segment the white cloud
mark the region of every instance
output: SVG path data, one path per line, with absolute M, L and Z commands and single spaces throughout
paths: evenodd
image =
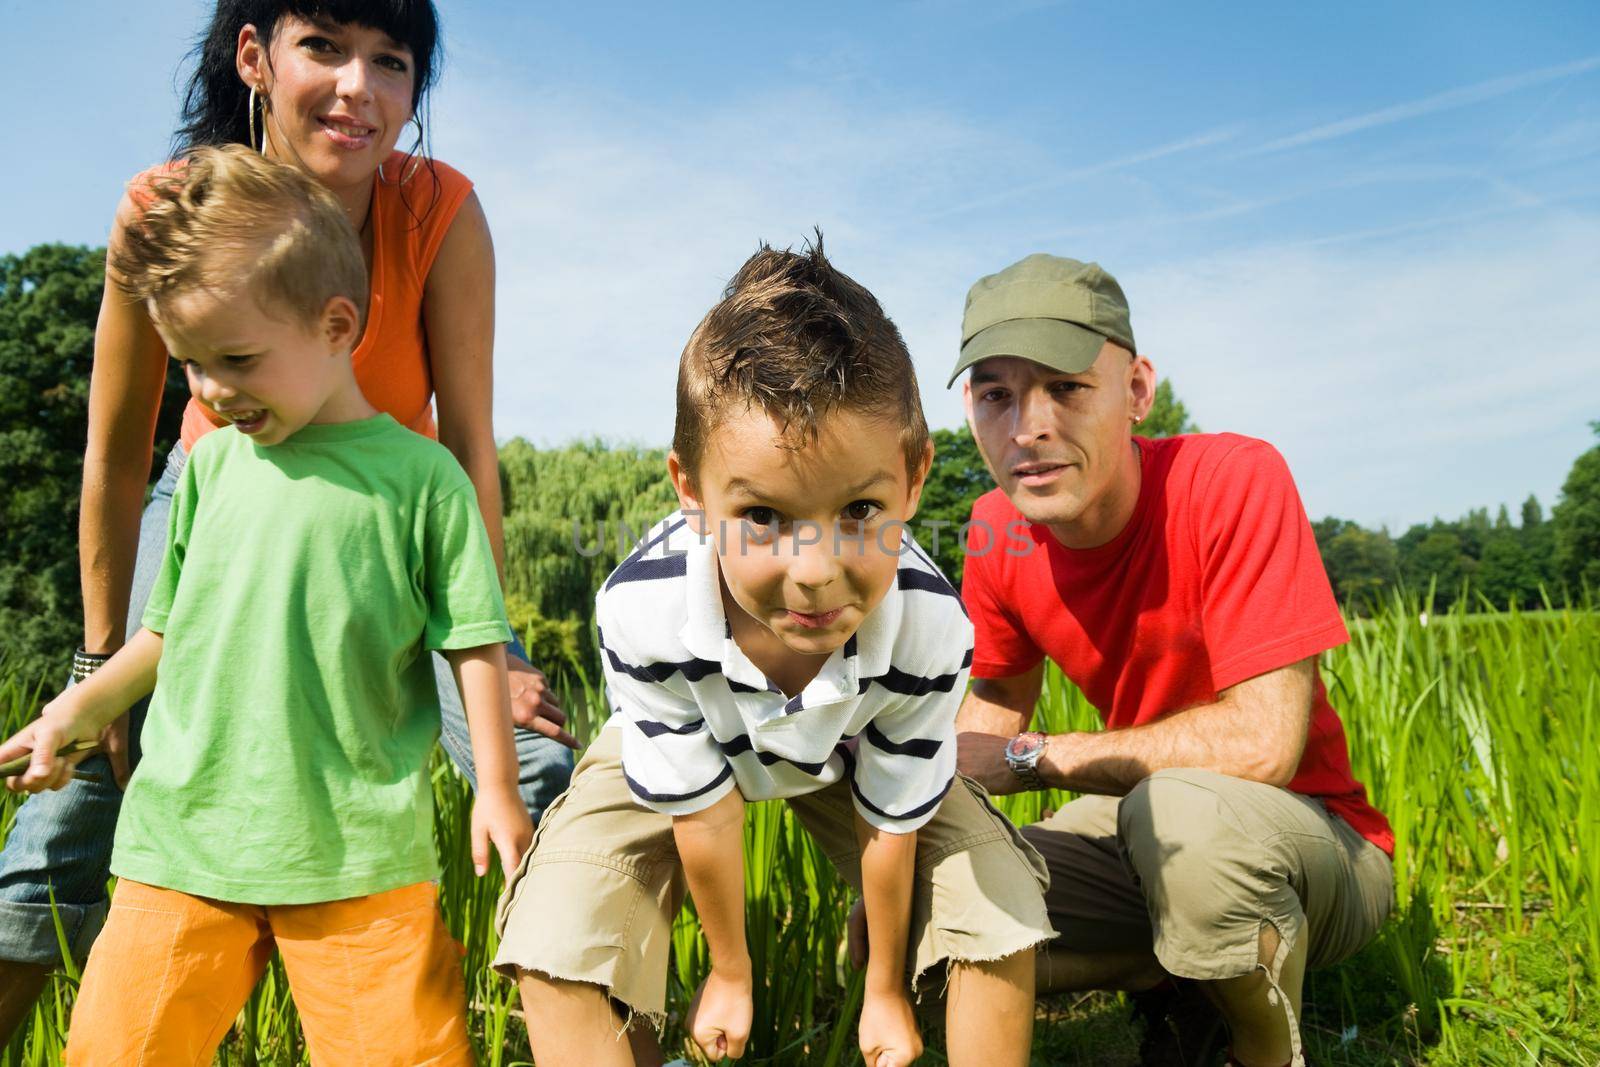
M 1127 278 L 1138 337 L 1208 429 L 1230 429 L 1270 439 L 1287 455 L 1313 515 L 1332 513 L 1401 527 L 1440 513 L 1452 518 L 1470 507 L 1518 502 L 1533 490 L 1549 505 L 1570 461 L 1592 441 L 1586 422 L 1600 416 L 1600 331 L 1594 326 L 1594 279 L 1600 275 L 1600 223 L 1591 216 L 1573 215 L 1530 226 L 1504 224 L 1401 245 L 1364 244 L 1255 250 L 1161 267 Z

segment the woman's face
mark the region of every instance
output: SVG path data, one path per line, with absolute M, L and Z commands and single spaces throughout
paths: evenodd
M 268 96 L 267 155 L 299 165 L 334 190 L 367 182 L 394 149 L 401 132 L 411 117 L 415 69 L 411 50 L 372 27 L 284 15 L 272 30 L 270 45 L 264 49 L 256 27 L 247 24 L 241 31 L 236 55 L 240 78 Z

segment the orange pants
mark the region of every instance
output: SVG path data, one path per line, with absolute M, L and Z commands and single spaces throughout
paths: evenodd
M 420 883 L 373 895 L 317 904 L 265 906 L 225 903 L 122 879 L 116 887 L 106 925 L 89 956 L 71 1023 L 65 1061 L 68 1065 L 210 1065 L 218 1045 L 267 966 L 274 948 L 281 952 L 313 1065 L 472 1065 L 472 1059 L 458 946 L 441 922 L 433 883 Z

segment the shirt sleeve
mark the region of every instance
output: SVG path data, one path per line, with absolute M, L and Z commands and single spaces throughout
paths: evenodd
M 1000 531 L 993 528 L 991 517 L 978 515 L 979 508 L 975 506 L 968 532 L 967 555 L 964 564 L 961 594 L 976 633 L 971 671 L 976 678 L 1003 678 L 1023 674 L 1037 666 L 1045 656 L 1024 629 L 1019 618 L 1006 607 L 1007 599 L 1001 586 L 1000 559 L 1005 550 Z
M 627 786 L 638 803 L 651 810 L 674 816 L 688 815 L 712 806 L 736 787 L 731 764 L 720 749 L 678 669 L 670 662 L 644 659 L 633 652 L 620 625 L 610 616 L 607 594 L 602 590 L 596 606 L 597 629 L 608 699 L 622 734 L 622 767 Z
M 1294 481 L 1281 455 L 1265 442 L 1245 441 L 1221 456 L 1199 498 L 1198 547 L 1202 570 L 1202 624 L 1211 659 L 1213 688 L 1219 692 L 1243 681 L 1292 664 L 1348 641 L 1348 635 Z
M 911 695 L 881 712 L 864 728 L 856 747 L 851 783 L 855 809 L 867 823 L 881 830 L 899 834 L 915 832 L 932 818 L 954 781 L 956 766 L 955 716 L 966 689 L 972 657 L 967 631 L 957 645 L 965 652 L 959 661 L 948 662 L 948 672 L 917 680 L 916 689 L 927 689 L 920 695 Z
M 141 619 L 142 626 L 154 633 L 165 634 L 175 600 L 198 501 L 197 470 L 199 466 L 192 455 L 179 478 L 170 506 L 166 544 L 161 566 Z
M 462 485 L 431 504 L 425 521 L 424 586 L 428 600 L 428 612 L 423 645 L 429 650 L 461 649 L 508 642 L 511 636 L 494 559 L 473 489 L 462 475 Z

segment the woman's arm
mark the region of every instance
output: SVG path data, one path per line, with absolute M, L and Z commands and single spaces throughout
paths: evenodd
M 114 653 L 124 641 L 144 495 L 150 472 L 151 451 L 166 373 L 167 354 L 144 305 L 120 291 L 109 263 L 96 330 L 89 400 L 88 433 L 83 465 L 79 533 L 80 577 L 84 617 L 84 649 L 94 653 Z M 119 787 L 128 780 L 127 719 L 119 716 L 100 740 Z M 125 228 L 138 217 L 138 209 L 126 193 L 118 207 L 108 246 L 119 248 Z
M 494 554 L 503 576 L 504 554 L 498 457 L 492 422 L 495 263 L 491 234 L 477 194 L 468 194 L 447 231 L 425 283 L 423 313 L 438 412 L 439 439 L 454 454 L 473 484 Z
M 143 304 L 126 296 L 115 283 L 109 266 L 96 329 L 80 510 L 80 564 L 86 652 L 112 653 L 123 644 L 144 494 L 149 477 L 151 450 L 166 372 L 166 352 Z M 123 231 L 138 210 L 126 194 L 118 208 L 109 244 L 114 249 L 121 243 Z

